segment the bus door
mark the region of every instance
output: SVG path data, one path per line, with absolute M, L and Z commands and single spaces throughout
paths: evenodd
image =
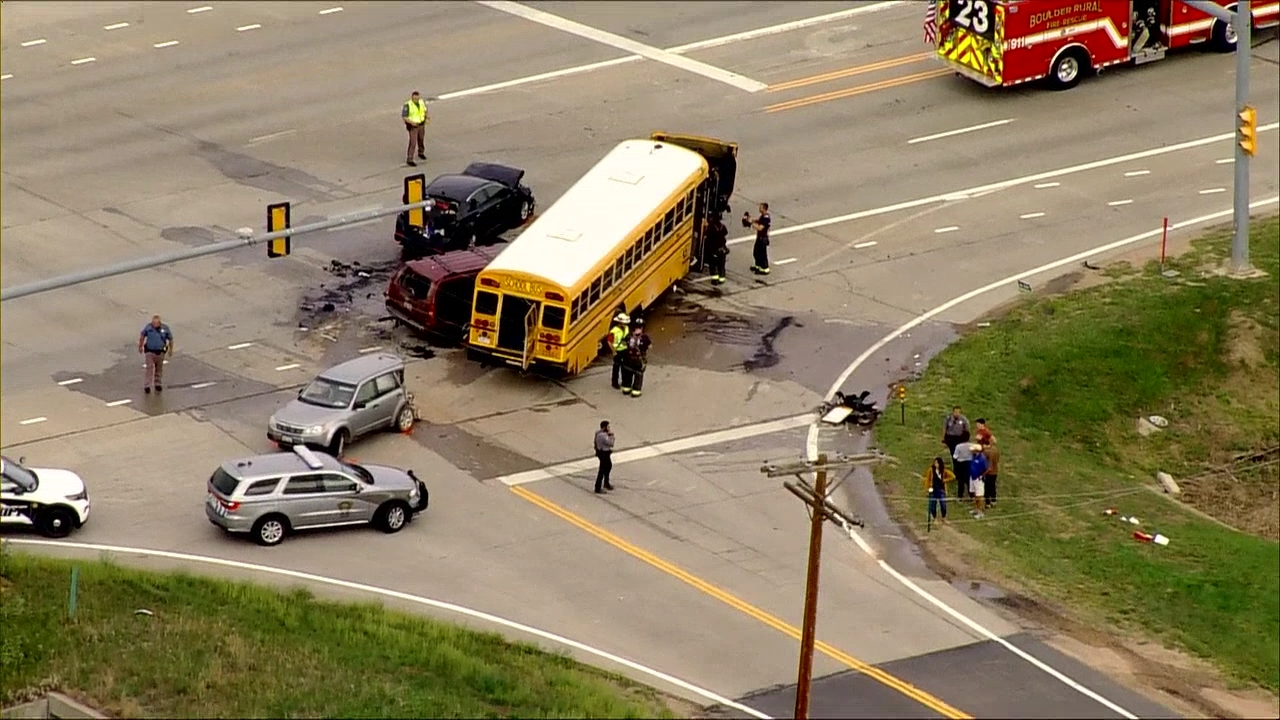
M 534 352 L 536 348 L 537 336 L 536 328 L 539 315 L 539 303 L 531 303 L 524 321 L 524 329 L 525 333 L 524 346 L 522 358 L 522 370 L 527 370 L 533 359 Z
M 536 318 L 539 302 L 508 293 L 503 293 L 499 313 L 496 343 L 498 349 L 524 357 L 531 341 L 536 339 L 536 334 L 529 327 L 530 317 Z
M 1164 58 L 1168 45 L 1168 39 L 1165 35 L 1166 29 L 1170 27 L 1173 20 L 1171 14 L 1174 3 L 1170 0 L 1131 0 L 1130 9 L 1130 56 L 1136 65 Z

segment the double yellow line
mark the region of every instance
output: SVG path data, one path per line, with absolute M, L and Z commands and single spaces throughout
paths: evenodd
M 918 82 L 950 74 L 950 69 L 935 69 L 834 91 L 769 105 L 764 110 L 769 113 L 783 111 Z M 793 89 L 917 63 L 933 57 L 933 52 L 923 52 L 801 78 L 772 85 L 766 91 L 771 92 Z
M 796 640 L 802 636 L 800 629 L 658 557 L 560 506 L 520 486 L 512 486 L 511 490 L 518 496 L 560 518 L 612 546 L 675 578 Z M 824 642 L 816 641 L 815 649 L 852 669 L 877 681 L 951 720 L 972 720 L 970 716 L 908 683 L 878 668 L 863 662 Z

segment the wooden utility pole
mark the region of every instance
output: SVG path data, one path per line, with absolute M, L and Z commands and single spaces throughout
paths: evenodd
M 772 478 L 784 475 L 800 476 L 804 472 L 815 472 L 815 481 L 812 487 L 801 478 L 796 482 L 783 482 L 784 487 L 803 501 L 810 510 L 811 520 L 805 595 L 794 717 L 798 720 L 807 720 L 812 680 L 813 657 L 816 641 L 816 627 L 823 525 L 825 520 L 832 520 L 846 529 L 864 524 L 857 517 L 841 510 L 831 503 L 829 496 L 834 487 L 829 490 L 827 486 L 827 472 L 832 467 L 849 467 L 895 461 L 891 457 L 875 452 L 849 456 L 840 455 L 830 462 L 826 454 L 819 455 L 816 463 L 804 462 L 783 466 L 767 465 L 760 470 Z

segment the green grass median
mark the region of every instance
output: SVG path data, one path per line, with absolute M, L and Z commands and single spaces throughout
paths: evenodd
M 634 718 L 673 717 L 669 706 L 657 691 L 528 645 L 510 643 L 495 634 L 477 632 L 420 617 L 391 612 L 378 606 L 319 601 L 302 589 L 289 592 L 180 574 L 144 572 L 95 561 L 73 563 L 79 568 L 78 605 L 75 620 L 67 619 L 71 563 L 5 551 L 0 559 L 0 679 L 5 707 L 51 689 L 65 692 L 116 717 L 589 717 Z
M 904 426 L 897 407 L 888 410 L 875 431 L 878 445 L 903 464 L 877 469 L 877 480 L 894 516 L 942 563 L 963 567 L 1045 602 L 1076 623 L 1154 638 L 1212 661 L 1232 679 L 1276 692 L 1280 685 L 1280 472 L 1280 374 L 1280 224 L 1271 216 L 1252 221 L 1251 261 L 1267 276 L 1248 280 L 1226 278 L 1214 272 L 1229 255 L 1230 228 L 1210 232 L 1160 272 L 1157 262 L 1140 269 L 1124 264 L 1108 265 L 1106 280 L 1057 296 L 1034 295 L 964 332 L 963 337 L 932 360 L 919 380 L 910 383 Z M 978 520 L 970 515 L 971 502 L 951 500 L 949 526 L 928 531 L 921 473 L 933 457 L 947 454 L 941 440 L 944 416 L 958 403 L 971 421 L 985 416 L 1001 449 L 999 503 Z M 1155 481 L 1156 471 L 1168 472 L 1182 485 L 1179 497 L 1163 494 Z M 1145 435 L 1138 433 L 1138 418 L 1165 417 L 1168 426 Z M 1135 529 L 1169 537 L 1167 546 L 1134 539 Z M 1119 516 L 1136 516 L 1141 525 L 1125 524 Z

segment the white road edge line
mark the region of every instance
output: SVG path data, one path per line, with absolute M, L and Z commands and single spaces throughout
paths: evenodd
M 1026 213 L 1019 216 L 1019 219 L 1033 219 L 1042 217 L 1046 216 L 1044 212 L 1034 212 L 1030 213 Z
M 39 416 L 19 421 L 19 424 L 23 426 L 31 425 L 47 421 L 49 419 L 44 416 Z
M 83 382 L 83 378 L 74 378 L 66 380 L 57 382 L 57 385 L 62 386 L 67 386 L 77 384 Z
M 153 43 L 153 48 L 160 49 L 175 46 L 179 44 L 179 41 L 175 40 L 172 40 L 154 44 Z
M 967 133 L 1000 126 L 1006 125 L 1015 121 L 1015 118 L 1010 118 L 939 133 L 919 137 L 908 140 L 906 144 L 911 145 L 954 136 Z
M 825 396 L 830 399 L 865 361 L 888 344 L 930 319 L 978 296 L 1036 275 L 1080 262 L 1093 256 L 1113 251 L 1141 241 L 1158 237 L 1165 231 L 1162 227 L 1152 230 L 1066 257 L 996 281 L 961 295 L 922 314 L 887 334 L 857 357 L 839 376 Z M 904 576 L 877 555 L 872 547 L 852 529 L 847 529 L 848 536 L 887 573 L 916 594 L 986 638 L 1001 645 L 1011 652 L 1077 691 L 1129 720 L 1138 720 L 1136 716 L 1022 650 L 946 604 Z M 1225 210 L 1174 223 L 1168 230 L 1178 230 L 1208 223 L 1232 216 L 1232 210 Z M 811 462 L 818 458 L 819 423 L 815 420 L 810 423 L 806 443 L 806 456 Z M 1280 203 L 1280 195 L 1250 203 L 1250 210 Z
M 273 368 L 277 371 L 286 371 L 299 368 L 302 365 L 299 363 L 292 363 L 279 366 Z
M 234 350 L 246 348 L 253 345 L 253 342 L 244 342 L 227 346 L 227 350 Z
M 123 399 L 121 400 L 113 401 L 105 403 L 106 407 L 116 407 L 133 403 L 132 399 Z
M 759 720 L 773 720 L 769 715 L 678 678 L 617 655 L 556 634 L 495 615 L 456 604 L 369 585 L 287 569 L 185 553 L 107 545 L 48 540 L 6 538 L 4 542 L 22 545 L 53 547 L 100 553 L 109 552 L 142 556 L 151 556 L 239 569 L 286 577 L 409 602 L 479 620 L 540 638 L 617 664 L 694 694 L 712 703 L 735 709 Z
M 1142 176 L 1149 175 L 1151 171 L 1144 169 L 1142 170 L 1131 171 L 1124 173 L 1124 177 L 1137 177 Z
M 860 14 L 880 11 L 901 4 L 901 0 L 887 0 L 881 2 L 817 16 L 718 37 L 665 49 L 665 52 L 677 55 L 766 37 L 826 23 L 850 18 Z M 478 95 L 514 87 L 583 73 L 643 60 L 642 56 L 634 55 L 546 72 L 482 86 L 445 93 L 436 97 L 437 101 L 456 99 Z
M 110 31 L 127 27 L 131 24 L 127 22 L 120 22 L 112 24 L 103 26 L 103 30 Z
M 262 24 L 254 24 L 250 24 L 237 27 L 236 30 L 238 32 L 243 32 L 262 28 Z
M 475 0 L 480 5 L 571 34 L 608 46 L 720 82 L 750 93 L 755 93 L 766 89 L 767 85 L 739 74 L 657 48 L 598 28 L 593 27 L 509 0 Z
M 1212 188 L 1200 190 L 1197 194 L 1204 195 L 1223 193 L 1227 191 L 1227 189 L 1222 187 Z
M 24 48 L 42 45 L 46 43 L 48 39 L 40 38 L 20 43 L 20 46 Z
M 1033 183 L 1036 189 L 1059 186 L 1059 182 L 1039 182 L 1045 180 L 1196 148 L 1233 139 L 1235 132 L 1216 135 L 1136 152 L 1012 179 L 958 191 L 926 197 L 806 223 L 771 230 L 770 237 L 775 237 L 925 206 L 957 200 L 967 199 Z M 1280 126 L 1279 122 L 1258 126 L 1258 133 L 1274 131 Z M 727 241 L 731 245 L 754 241 L 754 234 Z
M 201 382 L 203 383 L 198 383 L 191 386 L 190 385 L 191 389 L 201 389 L 213 386 L 217 382 Z
M 341 12 L 345 9 L 341 6 L 338 6 L 330 8 L 318 12 L 318 15 L 327 15 L 335 13 Z
M 613 453 L 613 465 L 658 457 L 687 450 L 793 429 L 810 424 L 814 416 L 810 413 L 683 438 L 665 441 Z M 542 468 L 494 478 L 508 486 L 516 486 L 549 479 L 592 469 L 598 461 L 592 457 L 548 466 Z
M 79 65 L 96 62 L 96 57 L 86 57 L 73 60 L 69 63 L 72 65 Z

